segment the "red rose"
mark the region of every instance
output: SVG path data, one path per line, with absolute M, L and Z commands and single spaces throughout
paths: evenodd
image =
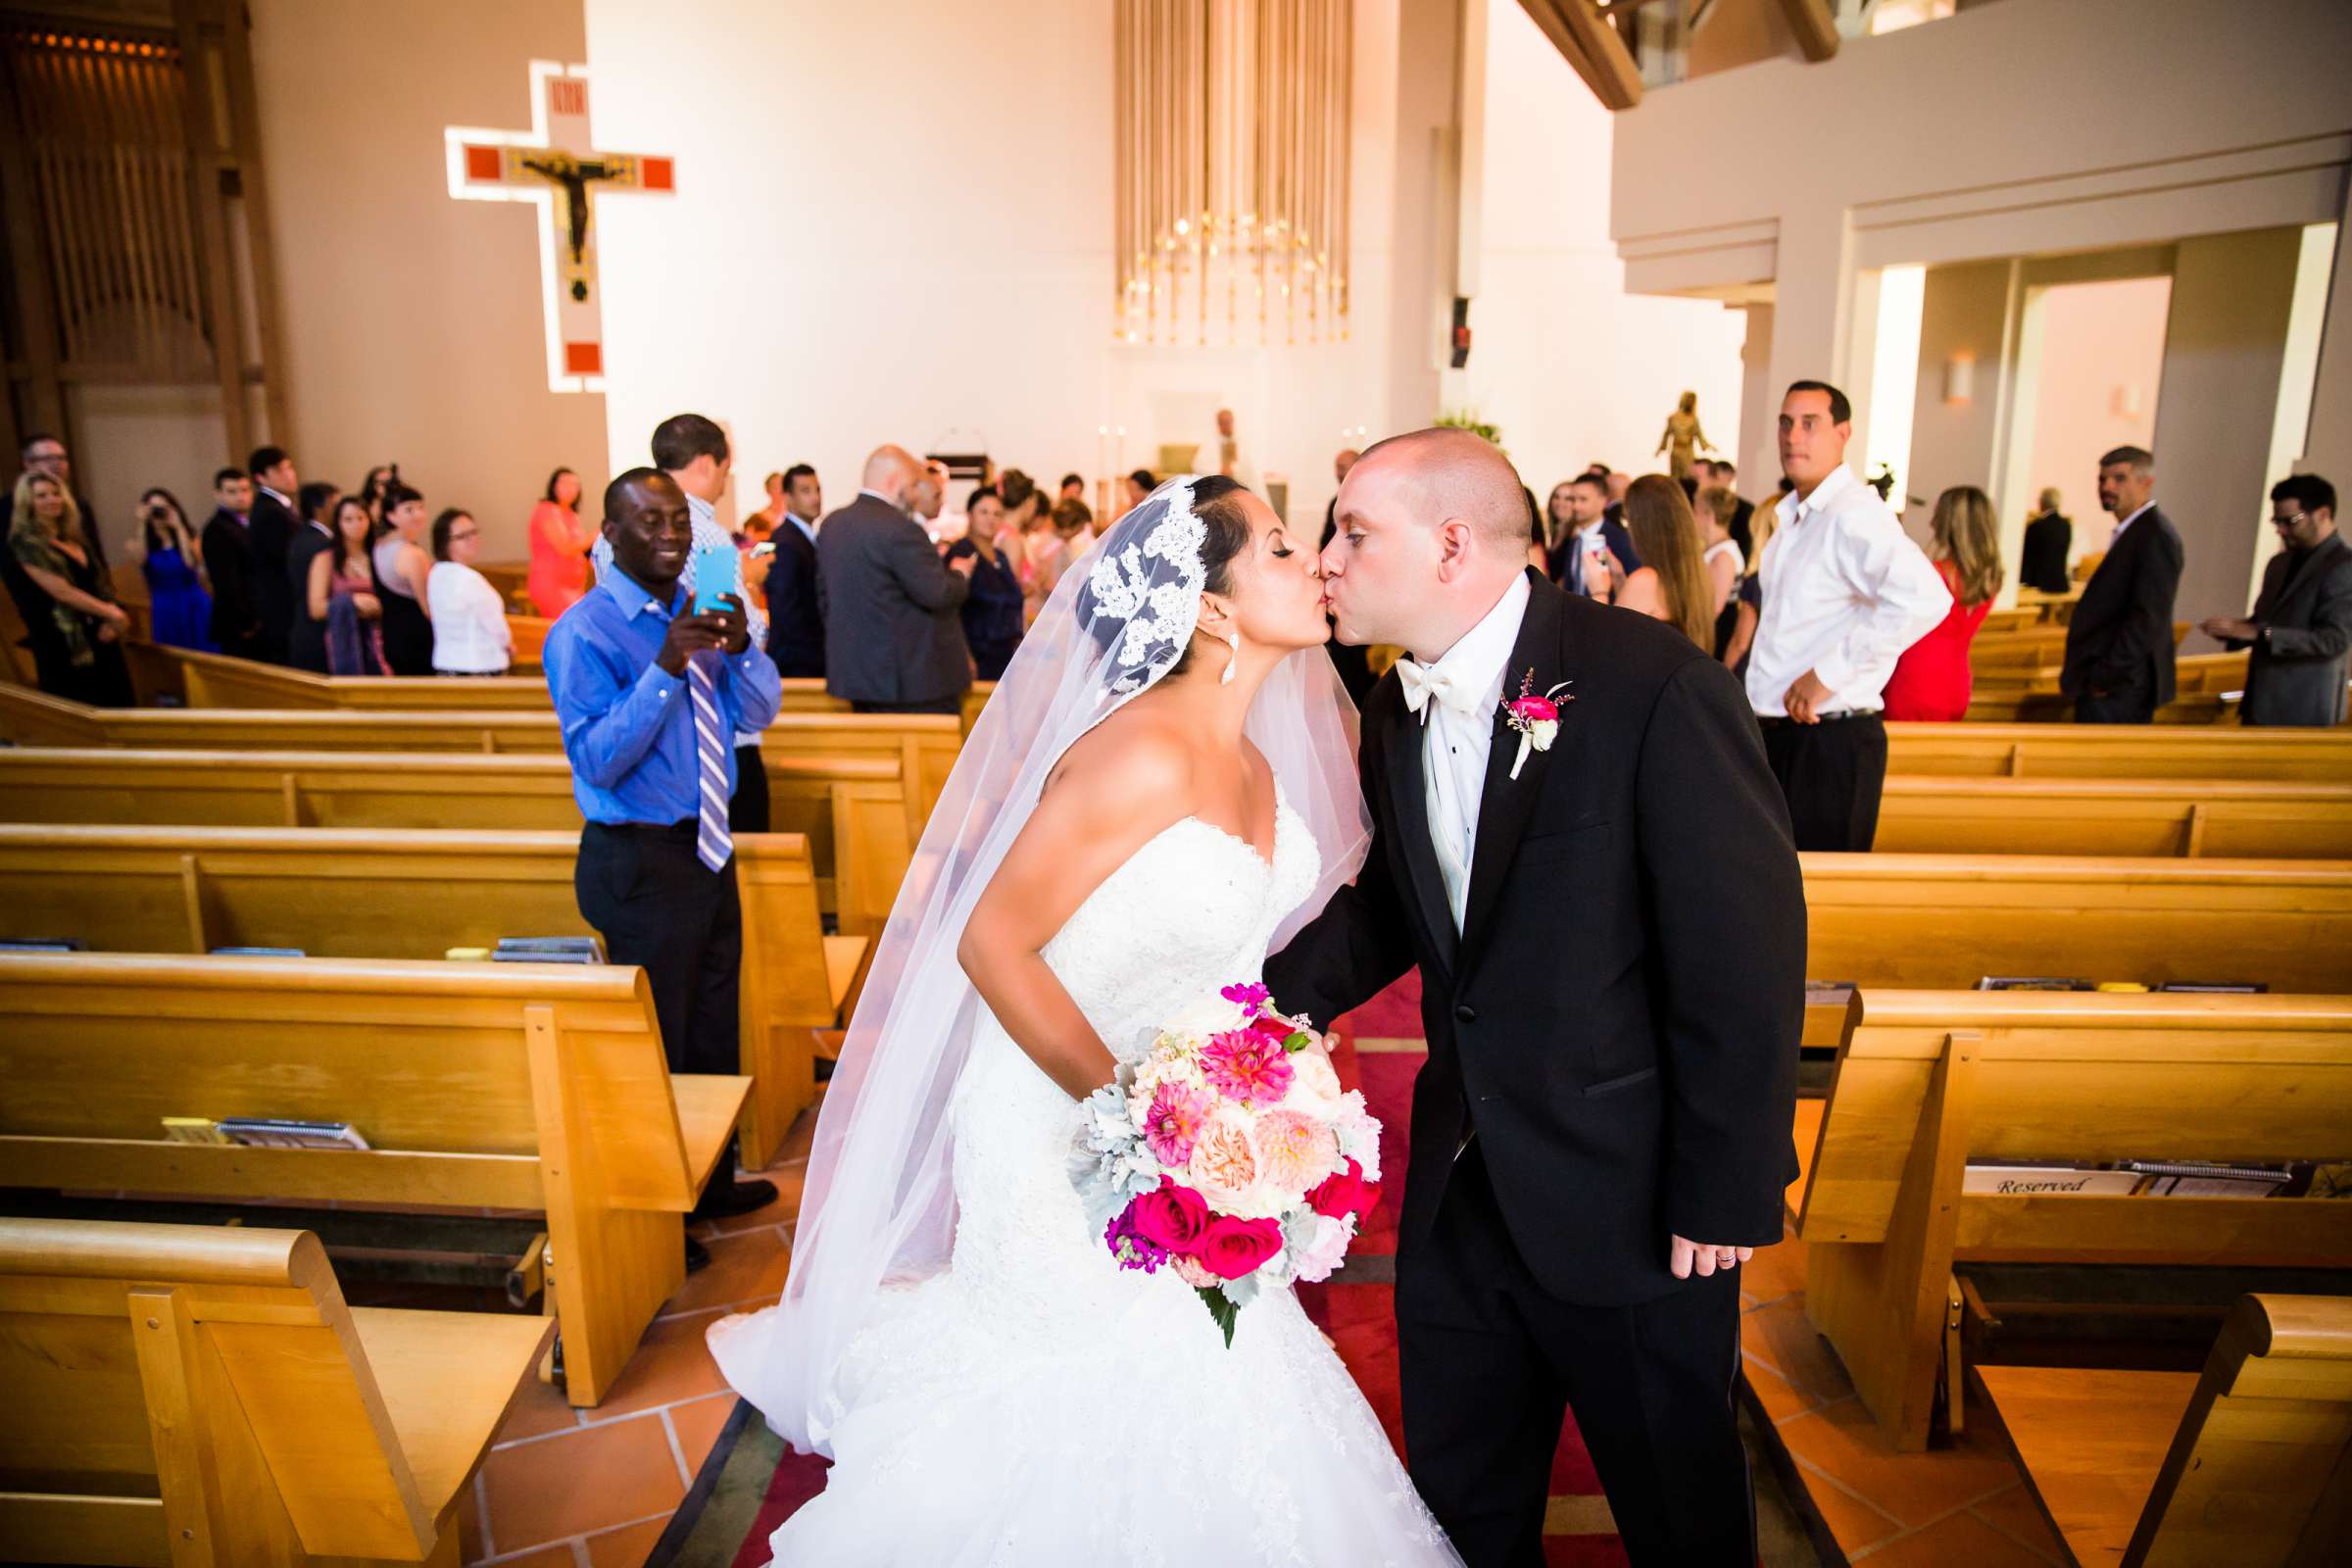
M 1198 1251 L 1212 1220 L 1205 1200 L 1198 1193 L 1163 1176 L 1159 1189 L 1138 1196 L 1130 1205 L 1129 1216 L 1139 1234 L 1173 1255 L 1187 1255 Z
M 1282 1250 L 1283 1240 L 1280 1224 L 1272 1219 L 1241 1219 L 1219 1215 L 1211 1220 L 1195 1255 L 1209 1272 L 1224 1280 L 1237 1279 L 1251 1272 Z
M 1327 1218 L 1340 1219 L 1350 1213 L 1369 1215 L 1377 1200 L 1378 1185 L 1363 1182 L 1361 1164 L 1351 1157 L 1347 1159 L 1345 1171 L 1332 1175 L 1306 1196 L 1306 1201 L 1316 1213 Z

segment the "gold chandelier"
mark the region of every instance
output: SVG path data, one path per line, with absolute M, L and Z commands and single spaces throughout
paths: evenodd
M 1116 338 L 1127 343 L 1310 343 L 1347 337 L 1351 0 L 1118 0 L 1116 19 Z

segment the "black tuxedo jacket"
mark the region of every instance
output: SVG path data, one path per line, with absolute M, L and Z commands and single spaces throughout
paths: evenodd
M 1509 1235 L 1539 1282 L 1562 1299 L 1596 1305 L 1642 1302 L 1678 1288 L 1667 1267 L 1672 1234 L 1710 1245 L 1769 1245 L 1782 1239 L 1783 1191 L 1797 1172 L 1790 1133 L 1804 995 L 1805 905 L 1788 817 L 1742 691 L 1725 668 L 1663 622 L 1563 593 L 1531 573 L 1532 596 L 1505 675 L 1506 699 L 1528 674 L 1537 693 L 1572 680 L 1553 743 L 1510 778 L 1520 737 L 1496 714 L 1462 931 L 1455 930 L 1428 829 L 1420 717 L 1407 711 L 1396 674 L 1383 678 L 1363 711 L 1359 766 L 1376 837 L 1363 872 L 1265 968 L 1276 1003 L 1326 1025 L 1418 962 L 1431 1058 L 1416 1083 L 1400 1250 L 1409 1256 L 1430 1235 L 1462 1138 L 1475 1131 Z
M 824 621 L 820 612 L 817 589 L 818 560 L 816 547 L 788 515 L 770 533 L 774 548 L 765 584 L 769 630 L 767 652 L 785 678 L 822 678 L 826 673 Z
M 2048 593 L 2064 594 L 2071 585 L 2069 563 L 2072 529 L 2071 520 L 2060 514 L 2048 513 L 2037 515 L 2027 523 L 2024 533 L 2019 577 L 2021 584 Z
M 256 611 L 270 658 L 284 661 L 296 616 L 297 602 L 289 587 L 287 550 L 296 533 L 308 525 L 257 484 L 247 531 L 253 558 L 253 586 Z
M 211 634 L 223 653 L 249 658 L 261 657 L 263 637 L 256 593 L 254 553 L 246 525 L 225 511 L 216 511 L 203 529 L 200 546 L 212 594 Z
M 2162 511 L 2151 506 L 2113 542 L 2083 590 L 2070 620 L 2061 675 L 2061 693 L 2071 698 L 2137 691 L 2152 682 L 2156 707 L 2172 702 L 2176 694 L 2174 606 L 2185 557 L 2180 536 Z
M 824 616 L 827 690 L 834 696 L 855 702 L 897 703 L 934 702 L 962 694 L 973 682 L 959 611 L 968 594 L 968 578 L 948 568 L 924 530 L 903 511 L 876 497 L 863 494 L 823 520 L 818 531 L 818 607 Z
M 308 594 L 311 563 L 331 549 L 332 541 L 324 530 L 306 522 L 298 525 L 287 544 L 284 576 L 293 612 L 288 644 L 288 662 L 294 667 L 324 674 L 329 672 L 325 636 L 325 621 L 311 618 Z

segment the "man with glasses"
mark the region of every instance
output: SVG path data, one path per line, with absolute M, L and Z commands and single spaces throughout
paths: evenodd
M 2263 584 L 2250 618 L 2208 618 L 2199 629 L 2232 649 L 2250 648 L 2248 678 L 2239 717 L 2244 725 L 2330 726 L 2343 722 L 2347 711 L 2347 664 L 2352 662 L 2352 550 L 2335 531 L 2333 485 L 2314 473 L 2284 478 L 2271 490 L 2272 521 L 2282 547 L 2266 567 Z
M 102 573 L 109 569 L 104 540 L 105 529 L 87 498 L 74 487 L 69 451 L 62 440 L 53 434 L 37 431 L 27 437 L 21 451 L 23 471 L 44 474 L 53 479 L 72 496 L 83 522 L 83 531 L 94 562 Z

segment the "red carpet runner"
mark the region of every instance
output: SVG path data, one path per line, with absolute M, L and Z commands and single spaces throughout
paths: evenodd
M 1350 1250 L 1350 1266 L 1359 1258 L 1392 1257 L 1396 1250 L 1414 1077 L 1426 1059 L 1419 1011 L 1419 978 L 1413 973 L 1342 1022 L 1335 1058 L 1342 1080 L 1364 1091 L 1372 1112 L 1384 1122 L 1382 1161 L 1386 1182 L 1372 1221 Z M 1399 1451 L 1403 1451 L 1393 1287 L 1386 1283 L 1335 1283 L 1298 1287 L 1305 1309 L 1330 1337 Z M 1552 1474 L 1544 1548 L 1549 1568 L 1612 1568 L 1628 1561 L 1617 1537 L 1610 1531 L 1598 1482 L 1572 1418 L 1565 1424 Z M 826 1462 L 788 1452 L 771 1483 L 758 1518 L 735 1560 L 736 1568 L 764 1568 L 767 1538 L 780 1523 L 824 1488 Z

